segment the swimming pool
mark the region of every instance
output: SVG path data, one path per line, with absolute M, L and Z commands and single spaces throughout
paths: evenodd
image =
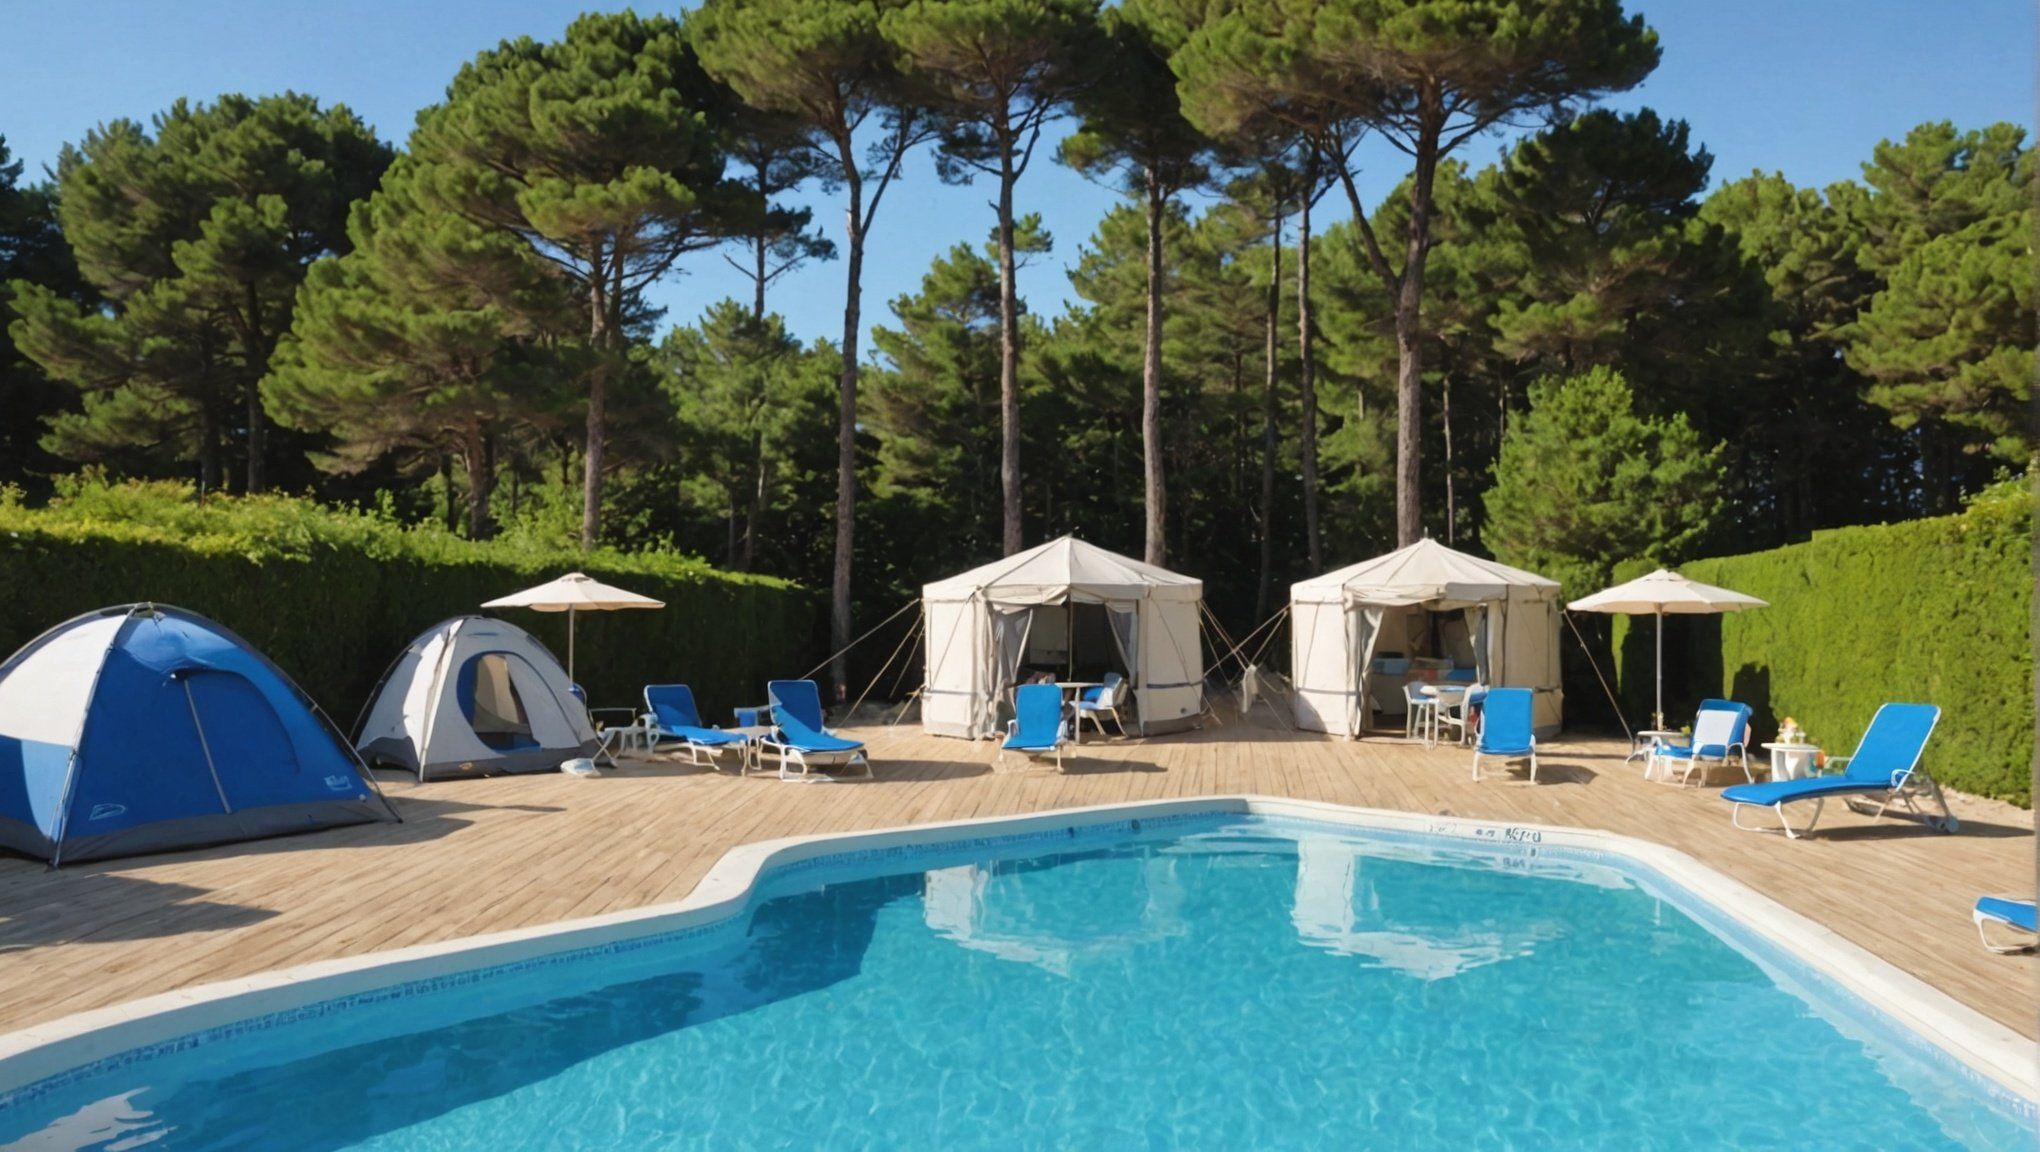
M 1648 867 L 1618 854 L 1549 843 L 1535 829 L 1447 835 L 1222 809 L 1150 817 L 1029 826 L 1019 833 L 821 854 L 768 867 L 738 916 L 327 1002 L 173 1041 L 15 1092 L 0 1109 L 0 1139 L 38 1148 L 1195 1147 L 1738 1147 L 2027 1148 L 2031 1108 Z

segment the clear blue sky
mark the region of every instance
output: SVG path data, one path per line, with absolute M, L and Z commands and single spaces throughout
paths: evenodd
M 181 95 L 204 101 L 224 92 L 265 93 L 291 88 L 352 107 L 400 145 L 418 108 L 437 100 L 457 67 L 476 52 L 517 34 L 553 38 L 587 3 L 570 0 L 324 0 L 318 4 L 254 0 L 80 0 L 37 4 L 24 0 L 0 16 L 0 132 L 33 174 L 92 126 L 120 117 L 144 119 Z M 1609 102 L 1620 109 L 1646 105 L 1692 124 L 1694 138 L 1713 151 L 1717 180 L 1773 169 L 1804 186 L 1855 177 L 1873 145 L 1922 121 L 1948 119 L 1968 128 L 2004 119 L 2032 126 L 2036 94 L 2036 14 L 2028 0 L 1631 0 L 1662 36 L 1664 63 L 1639 89 Z M 915 288 L 931 259 L 958 241 L 982 242 L 992 222 L 986 187 L 943 187 L 924 156 L 882 206 L 867 267 L 865 317 L 874 324 L 891 319 L 885 302 Z M 1042 157 L 1018 190 L 1020 208 L 1041 212 L 1057 241 L 1055 254 L 1023 269 L 1021 289 L 1037 312 L 1057 313 L 1069 294 L 1064 270 L 1115 197 Z M 814 265 L 776 285 L 772 303 L 805 336 L 837 335 L 840 326 L 841 264 Z M 745 288 L 718 256 L 703 253 L 655 293 L 674 321 L 690 320 L 709 302 Z M 1377 198 L 1402 175 L 1399 154 L 1371 154 L 1363 191 Z M 1477 166 L 1493 159 L 1502 142 L 1482 139 L 1466 155 Z M 816 198 L 817 221 L 839 232 L 840 207 Z

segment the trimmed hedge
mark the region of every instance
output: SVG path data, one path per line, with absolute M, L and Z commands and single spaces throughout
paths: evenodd
M 2031 626 L 2034 585 L 2033 500 L 2020 483 L 1995 487 L 1957 516 L 1816 532 L 1810 541 L 1765 552 L 1695 561 L 1679 569 L 1690 577 L 1764 598 L 1769 608 L 1718 617 L 1668 617 L 1665 643 L 1667 720 L 1690 723 L 1686 709 L 1702 696 L 1725 695 L 1755 708 L 1758 740 L 1771 739 L 1781 718 L 1791 716 L 1832 754 L 1850 753 L 1879 704 L 1889 701 L 1933 702 L 1944 712 L 1922 763 L 1946 786 L 2031 807 L 2035 724 Z M 1639 618 L 1617 624 L 1621 692 L 1633 716 L 1648 716 L 1653 674 L 1653 621 Z M 1625 564 L 1617 580 L 1641 574 L 1643 566 Z
M 186 485 L 159 483 L 108 485 L 87 479 L 66 481 L 50 507 L 30 510 L 9 494 L 0 500 L 0 646 L 10 652 L 48 628 L 86 610 L 133 601 L 156 601 L 200 612 L 234 629 L 286 670 L 347 729 L 378 680 L 406 643 L 439 619 L 478 611 L 480 602 L 576 570 L 667 602 L 663 610 L 580 614 L 577 674 L 596 705 L 638 706 L 643 683 L 670 680 L 690 682 L 711 723 L 735 705 L 762 700 L 765 679 L 797 674 L 818 660 L 820 604 L 809 591 L 776 579 L 719 572 L 701 560 L 669 554 L 584 553 L 463 540 L 435 526 L 406 527 L 378 514 L 335 509 L 293 497 L 197 498 Z M 503 616 L 532 632 L 566 658 L 565 615 L 511 610 Z

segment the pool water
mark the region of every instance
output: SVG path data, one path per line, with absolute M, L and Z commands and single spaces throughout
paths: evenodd
M 0 1108 L 0 1141 L 34 1149 L 1197 1148 L 2031 1148 L 2030 1121 L 1958 1068 L 1892 1036 L 1890 1024 L 1834 1007 L 1702 927 L 1637 867 L 1287 821 L 1227 816 L 1117 840 L 1074 838 L 1063 851 L 982 847 L 769 875 L 753 910 L 726 931 L 621 955 L 608 952 L 281 1026 L 122 1066 Z

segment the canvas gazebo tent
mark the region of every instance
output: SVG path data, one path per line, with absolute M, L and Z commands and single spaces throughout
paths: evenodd
M 1137 561 L 1067 536 L 925 587 L 922 596 L 927 674 L 922 697 L 922 727 L 930 733 L 975 738 L 996 736 L 1015 681 L 1024 668 L 1062 669 L 1077 656 L 1087 637 L 1093 637 L 1134 690 L 1131 718 L 1145 735 L 1190 728 L 1202 713 L 1201 581 Z
M 356 736 L 356 746 L 367 761 L 411 771 L 421 780 L 471 775 L 553 771 L 565 760 L 593 755 L 598 743 L 584 705 L 574 694 L 566 673 L 552 653 L 532 635 L 507 622 L 479 616 L 461 616 L 440 622 L 412 641 L 388 670 L 370 700 Z
M 1292 585 L 1291 620 L 1295 711 L 1298 727 L 1347 736 L 1361 735 L 1372 707 L 1400 711 L 1403 686 L 1414 671 L 1459 669 L 1461 679 L 1493 686 L 1526 687 L 1534 692 L 1534 724 L 1540 733 L 1556 732 L 1562 720 L 1559 656 L 1559 584 L 1545 577 L 1462 553 L 1427 538 L 1403 549 Z
M 396 818 L 336 728 L 283 672 L 223 626 L 178 608 L 144 604 L 108 608 L 74 618 L 34 639 L 0 667 L 0 845 L 58 864 L 164 851 Z

